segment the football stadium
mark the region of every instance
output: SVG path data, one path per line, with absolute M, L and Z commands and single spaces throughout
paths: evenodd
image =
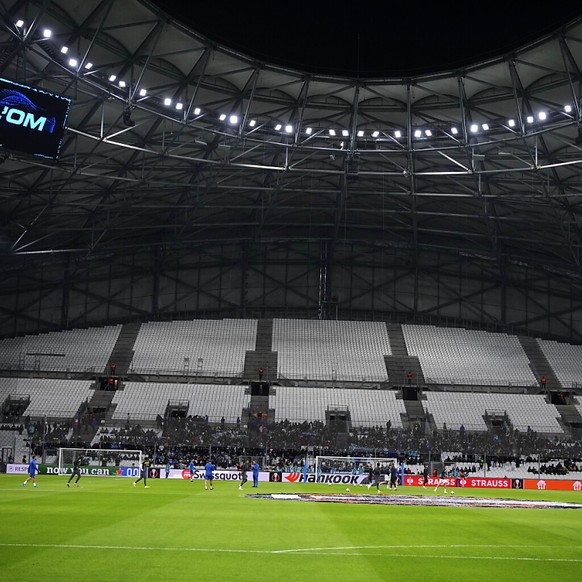
M 409 31 L 386 33 L 387 7 L 363 5 L 333 22 L 319 7 L 239 7 L 230 15 L 217 8 L 147 0 L 0 0 L 0 579 L 5 580 L 259 580 L 289 578 L 296 580 L 580 580 L 582 555 L 582 7 L 562 1 L 522 20 L 522 2 L 471 30 L 471 14 L 449 15 L 453 29 L 443 35 L 435 7 L 392 7 L 390 26 Z M 423 20 L 412 35 L 409 19 Z

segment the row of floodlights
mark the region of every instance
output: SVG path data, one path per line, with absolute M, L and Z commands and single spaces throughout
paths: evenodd
M 469 133 L 474 134 L 490 131 L 491 127 L 489 123 L 474 123 L 469 126 Z M 414 129 L 413 136 L 418 139 L 431 138 L 434 134 L 432 128 Z M 547 120 L 547 112 L 541 111 L 535 116 L 530 114 L 526 118 L 526 123 L 530 125 L 535 123 L 536 119 L 541 122 Z M 181 101 L 174 103 L 171 98 L 165 98 L 162 103 L 168 107 L 174 107 L 177 111 L 181 111 L 185 108 Z M 337 137 L 340 133 L 342 137 L 350 137 L 350 132 L 346 129 L 339 130 L 328 129 L 326 134 L 330 137 Z M 292 125 L 275 124 L 273 128 L 276 131 L 291 134 L 295 131 Z M 219 120 L 224 121 L 228 120 L 231 125 L 238 125 L 239 121 L 238 115 L 233 114 L 229 116 L 221 113 Z M 117 82 L 118 87 L 126 89 L 127 83 L 123 80 L 118 80 L 116 75 L 110 75 L 108 79 L 111 83 Z M 46 28 L 42 30 L 42 37 L 50 40 L 52 33 L 51 29 Z M 77 59 L 71 57 L 68 62 L 70 67 L 76 68 L 79 64 Z M 404 137 L 402 130 L 394 130 L 393 137 L 399 139 Z M 516 127 L 517 123 L 515 119 L 508 119 L 506 125 L 510 128 Z M 449 133 L 454 136 L 458 135 L 460 131 L 458 127 L 452 126 Z M 146 88 L 141 88 L 138 93 L 140 97 L 145 98 L 148 94 Z M 564 113 L 572 113 L 573 109 L 571 105 L 564 105 Z M 380 131 L 375 130 L 369 133 L 372 138 L 380 137 Z M 258 124 L 256 120 L 252 119 L 248 121 L 249 127 L 253 128 Z M 85 70 L 92 70 L 93 64 L 88 61 L 84 65 Z M 312 135 L 314 130 L 308 126 L 305 130 L 305 135 Z M 20 19 L 15 23 L 20 30 L 24 25 L 24 21 Z M 361 138 L 365 136 L 364 130 L 358 130 L 356 135 Z M 197 107 L 192 112 L 197 116 L 201 114 L 201 109 Z M 65 55 L 68 53 L 68 47 L 62 46 L 61 53 Z

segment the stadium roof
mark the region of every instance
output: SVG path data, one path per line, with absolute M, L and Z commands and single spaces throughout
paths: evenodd
M 263 61 L 214 42 L 145 0 L 4 0 L 0 5 L 0 76 L 72 99 L 59 161 L 55 162 L 9 150 L 1 152 L 0 224 L 5 263 L 13 266 L 25 256 L 56 255 L 106 256 L 134 248 L 182 248 L 208 241 L 352 241 L 411 250 L 433 249 L 519 263 L 579 276 L 582 220 L 582 112 L 581 108 L 582 14 L 547 35 L 497 57 L 447 70 L 403 77 L 369 77 L 308 72 Z

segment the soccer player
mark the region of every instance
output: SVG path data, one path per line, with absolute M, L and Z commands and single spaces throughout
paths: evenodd
M 70 487 L 70 483 L 72 479 L 76 476 L 76 479 L 74 485 L 76 487 L 78 487 L 78 481 L 80 480 L 81 476 L 80 467 L 82 463 L 83 459 L 80 455 L 74 461 L 72 474 L 67 482 L 67 487 Z
M 446 477 L 446 470 L 444 466 L 443 465 L 439 478 L 439 480 L 433 492 L 437 492 L 438 488 L 441 484 L 444 488 L 444 492 L 446 495 L 446 486 L 447 482 Z
M 380 493 L 381 474 L 381 470 L 380 465 L 378 462 L 372 472 L 373 480 L 373 482 L 376 486 L 377 492 Z
M 189 466 L 190 478 L 191 483 L 194 479 L 195 466 L 193 460 L 190 460 Z
M 398 480 L 398 469 L 395 463 L 394 462 L 390 468 L 390 489 L 395 491 L 397 490 Z
M 205 489 L 208 489 L 209 484 L 212 491 L 213 487 L 213 473 L 215 469 L 215 467 L 211 461 L 209 458 L 205 466 Z
M 142 463 L 141 469 L 140 476 L 133 484 L 134 487 L 136 487 L 136 484 L 142 480 L 144 481 L 144 487 L 146 488 L 150 488 L 147 484 L 148 471 L 150 466 L 150 462 L 148 458 L 146 457 L 145 457 Z
M 368 469 L 368 480 L 367 489 L 369 490 L 371 487 L 373 483 L 374 479 L 374 469 L 372 465 L 370 465 Z
M 429 472 L 428 465 L 425 465 L 423 469 L 423 488 L 425 488 L 429 481 Z
M 259 476 L 259 465 L 256 459 L 252 467 L 253 482 L 253 486 L 254 488 L 258 488 Z
M 23 483 L 23 487 L 26 487 L 27 483 L 32 480 L 34 484 L 34 487 L 37 487 L 36 476 L 39 471 L 38 466 L 35 455 L 32 456 L 29 462 L 28 471 L 28 477 Z
M 240 468 L 241 474 L 241 482 L 239 486 L 239 490 L 243 490 L 242 489 L 244 485 L 248 480 L 247 475 L 248 468 L 247 464 L 245 460 L 243 460 L 241 464 L 241 470 Z

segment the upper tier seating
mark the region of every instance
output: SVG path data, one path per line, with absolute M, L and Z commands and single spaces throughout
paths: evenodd
M 483 417 L 487 411 L 494 412 L 500 414 L 506 413 L 514 428 L 521 432 L 526 432 L 528 428 L 539 433 L 563 434 L 563 429 L 557 420 L 560 416 L 554 405 L 547 403 L 544 395 L 487 393 L 449 392 L 426 392 L 426 400 L 423 404 L 426 411 L 432 415 L 438 429 L 443 429 L 445 424 L 448 429 L 458 430 L 462 424 L 467 430 L 484 431 L 488 429 Z
M 325 413 L 327 409 L 337 407 L 341 409 L 348 407 L 350 411 L 352 426 L 379 426 L 384 428 L 389 420 L 392 428 L 403 428 L 401 414 L 407 413 L 402 399 L 396 399 L 396 391 L 378 390 L 300 387 L 276 387 L 276 395 L 269 396 L 269 407 L 275 409 L 275 421 L 281 421 L 286 419 L 292 422 L 311 421 L 317 420 L 325 422 Z
M 113 420 L 125 420 L 129 417 L 135 419 L 153 420 L 157 415 L 164 416 L 169 401 L 189 403 L 187 414 L 191 416 L 208 416 L 210 421 L 217 422 L 224 416 L 226 422 L 233 423 L 241 416 L 243 408 L 249 407 L 250 395 L 245 393 L 246 386 L 240 386 L 209 384 L 188 384 L 178 383 L 174 384 L 149 382 L 126 382 L 124 390 L 116 392 L 112 402 L 117 406 L 112 416 Z
M 582 385 L 582 346 L 559 343 L 554 341 L 538 339 L 538 344 L 552 368 L 562 387 L 569 388 Z
M 517 337 L 505 334 L 455 328 L 444 328 L 420 325 L 402 325 L 403 332 L 409 355 L 418 356 L 426 383 L 475 385 L 524 386 L 532 386 L 538 383 L 529 366 L 529 361 Z
M 142 324 L 135 345 L 131 371 L 146 374 L 164 374 L 233 377 L 242 376 L 246 351 L 255 349 L 257 324 L 257 320 L 225 319 L 223 320 L 196 320 L 165 322 L 151 322 Z
M 76 372 L 93 371 L 101 374 L 108 364 L 109 358 L 120 332 L 122 325 L 95 328 L 77 329 L 0 340 L 0 369 Z
M 381 382 L 388 380 L 384 357 L 392 353 L 385 323 L 370 322 L 273 319 L 273 351 L 278 352 L 279 377 L 304 380 L 325 380 Z

